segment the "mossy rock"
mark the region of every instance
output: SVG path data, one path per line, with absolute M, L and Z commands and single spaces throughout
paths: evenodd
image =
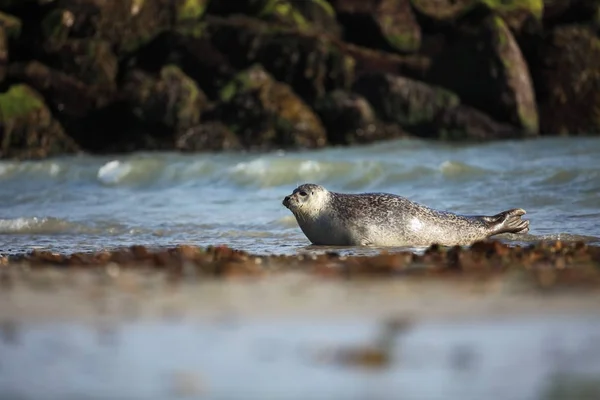
M 256 65 L 241 72 L 222 89 L 220 103 L 212 114 L 212 118 L 226 123 L 238 136 L 244 147 L 259 149 L 286 148 L 315 148 L 322 147 L 327 143 L 325 129 L 317 116 L 305 102 L 293 92 L 290 86 L 277 81 L 260 66 Z
M 317 31 L 324 32 L 333 36 L 339 36 L 340 31 L 334 10 L 326 0 L 267 0 L 263 9 L 259 12 L 257 16 L 265 21 L 276 22 L 305 31 Z
M 7 67 L 9 60 L 9 49 L 8 42 L 5 31 L 0 25 L 0 82 L 3 82 L 6 76 L 7 71 Z
M 497 140 L 514 139 L 523 136 L 522 130 L 512 125 L 496 121 L 488 115 L 474 108 L 462 104 L 446 110 L 437 117 L 429 127 L 425 127 L 422 131 L 422 136 L 433 138 L 446 141 L 478 141 Z
M 103 40 L 89 39 L 67 39 L 58 47 L 49 52 L 49 66 L 66 74 L 94 88 L 98 96 L 109 99 L 116 93 L 116 78 L 118 71 L 118 61 L 109 43 Z
M 176 23 L 192 22 L 200 20 L 204 14 L 206 10 L 209 0 L 178 0 L 175 5 L 176 9 L 175 11 L 176 19 Z
M 84 117 L 89 113 L 98 108 L 105 106 L 107 100 L 105 96 L 95 92 L 97 88 L 87 85 L 81 81 L 61 71 L 49 67 L 37 61 L 33 61 L 26 63 L 16 63 L 10 65 L 8 75 L 11 80 L 25 83 L 43 95 L 47 102 L 60 118 L 79 118 Z
M 443 47 L 441 53 L 432 55 L 432 65 L 425 79 L 429 82 L 449 89 L 458 94 L 462 102 L 483 111 L 497 120 L 512 124 L 522 129 L 525 134 L 534 135 L 538 133 L 539 128 L 536 99 L 529 69 L 518 45 L 503 19 L 495 15 L 491 14 L 475 23 L 457 28 L 453 36 Z
M 232 131 L 223 123 L 216 121 L 207 121 L 199 124 L 186 130 L 180 132 L 177 137 L 175 146 L 177 150 L 185 152 L 229 151 L 241 150 L 242 146 L 236 134 Z
M 161 69 L 159 75 L 155 77 L 144 72 L 137 70 L 130 72 L 126 79 L 123 92 L 134 114 L 145 126 L 152 127 L 155 131 L 162 130 L 161 135 L 173 136 L 178 132 L 189 128 L 199 123 L 202 112 L 207 106 L 207 100 L 205 94 L 199 89 L 194 81 L 182 72 L 180 68 L 174 65 L 167 65 Z
M 0 12 L 0 25 L 4 30 L 8 39 L 16 39 L 20 37 L 22 27 L 22 23 L 20 19 L 16 17 L 6 13 Z
M 547 38 L 540 52 L 539 61 L 532 65 L 533 75 L 538 93 L 541 130 L 543 134 L 557 134 L 568 135 L 600 133 L 600 40 L 592 28 L 577 25 L 557 26 Z
M 78 147 L 71 138 L 65 135 L 61 126 L 52 116 L 45 104 L 42 96 L 27 85 L 20 84 L 11 86 L 5 93 L 0 94 L 0 158 L 17 158 L 22 159 L 41 158 L 78 151 Z
M 56 8 L 47 13 L 41 22 L 41 31 L 45 49 L 48 51 L 53 51 L 61 47 L 69 37 L 75 17 L 73 13 L 69 10 L 61 8 Z
M 335 12 L 327 0 L 238 0 L 234 1 L 212 1 L 209 6 L 207 12 L 210 14 L 223 16 L 240 15 L 245 15 L 255 17 L 267 22 L 282 26 L 290 27 L 302 31 L 316 31 L 330 35 L 339 36 L 340 30 L 336 17 Z
M 43 0 L 0 0 L 0 9 L 4 11 L 8 11 L 19 10 L 25 7 L 38 6 L 42 5 L 47 1 Z
M 429 124 L 446 109 L 456 107 L 460 102 L 459 97 L 449 91 L 439 87 L 435 87 L 422 82 L 391 74 L 372 73 L 361 76 L 353 86 L 353 91 L 365 97 L 383 120 L 396 123 L 412 133 L 418 131 L 420 126 Z
M 517 137 L 522 134 L 520 130 L 508 124 L 499 123 L 489 116 L 471 107 L 461 104 L 457 95 L 445 89 L 396 75 L 376 73 L 366 74 L 359 78 L 352 90 L 362 95 L 372 104 L 374 109 L 382 120 L 400 125 L 406 132 L 420 137 L 447 140 L 475 140 L 498 139 Z
M 149 42 L 159 34 L 171 28 L 173 21 L 180 17 L 193 16 L 197 9 L 184 3 L 185 7 L 174 7 L 166 6 L 162 0 L 133 0 L 111 1 L 81 0 L 57 0 L 57 11 L 51 12 L 42 23 L 46 37 L 53 40 L 71 38 L 92 38 L 102 40 L 110 44 L 117 56 L 122 57 L 130 54 Z
M 311 102 L 315 99 L 336 88 L 349 88 L 354 78 L 354 58 L 345 54 L 338 42 L 323 35 L 300 32 L 271 25 L 249 18 L 237 16 L 222 18 L 210 16 L 206 18 L 205 36 L 217 50 L 226 55 L 232 66 L 242 69 L 250 67 L 253 63 L 259 63 L 278 80 L 289 84 L 306 101 Z
M 439 23 L 451 23 L 456 21 L 473 11 L 478 9 L 485 8 L 503 17 L 511 29 L 519 31 L 525 22 L 531 18 L 538 21 L 542 19 L 544 7 L 544 0 L 439 0 L 435 1 L 427 0 L 410 0 L 413 6 L 418 13 L 426 18 Z
M 341 90 L 334 90 L 318 100 L 314 107 L 327 131 L 328 141 L 332 144 L 346 145 L 372 142 L 397 138 L 406 135 L 398 124 L 383 124 L 376 116 L 375 112 L 367 100 L 358 94 Z
M 354 68 L 356 77 L 364 73 L 377 72 L 396 74 L 415 79 L 424 79 L 431 66 L 431 60 L 429 56 L 425 54 L 410 54 L 404 55 L 382 51 L 352 44 L 346 43 L 340 43 L 340 49 L 346 56 L 351 57 L 354 61 Z
M 367 47 L 409 53 L 418 51 L 421 44 L 421 29 L 413 13 L 410 0 L 388 0 L 372 1 L 350 0 L 334 0 L 332 4 L 344 28 L 344 37 L 347 41 Z
M 600 25 L 600 2 L 596 0 L 544 0 L 544 14 L 543 16 L 544 24 L 548 29 L 558 25 L 572 24 L 574 23 L 581 24 L 590 24 L 598 28 Z

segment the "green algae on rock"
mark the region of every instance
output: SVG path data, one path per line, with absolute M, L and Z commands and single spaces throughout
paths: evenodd
M 161 69 L 159 76 L 155 78 L 139 70 L 131 71 L 127 77 L 123 90 L 126 98 L 136 117 L 149 128 L 158 129 L 157 124 L 163 127 L 173 135 L 178 131 L 187 129 L 199 123 L 202 111 L 207 106 L 207 100 L 205 95 L 192 79 L 183 73 L 179 67 L 172 65 L 167 65 Z
M 382 0 L 373 2 L 360 0 L 332 0 L 331 2 L 345 29 L 344 36 L 347 41 L 362 45 L 376 46 L 384 49 L 388 48 L 405 53 L 416 52 L 421 46 L 421 29 L 415 17 L 409 0 Z
M 306 103 L 293 92 L 292 88 L 288 85 L 277 81 L 260 66 L 256 65 L 241 72 L 221 90 L 221 101 L 215 109 L 214 116 L 218 120 L 225 122 L 238 136 L 245 148 L 287 148 L 291 147 L 310 148 L 323 147 L 326 143 L 326 132 L 320 120 Z
M 305 31 L 319 31 L 334 36 L 338 36 L 340 31 L 335 12 L 329 3 L 325 0 L 267 0 L 264 6 L 257 16 L 266 21 L 273 21 Z
M 180 0 L 175 4 L 176 10 L 176 22 L 179 23 L 193 21 L 199 21 L 204 14 L 206 10 L 207 4 L 210 0 Z
M 457 29 L 453 37 L 447 41 L 440 53 L 432 55 L 432 64 L 426 78 L 428 82 L 448 88 L 458 94 L 463 102 L 479 109 L 500 121 L 505 121 L 519 127 L 527 135 L 537 135 L 539 128 L 536 100 L 528 66 L 511 32 L 501 18 L 492 14 L 478 21 L 474 25 L 466 24 Z
M 584 26 L 567 25 L 556 27 L 543 44 L 538 64 L 533 66 L 536 85 L 540 102 L 541 129 L 543 134 L 581 134 L 600 133 L 600 40 L 592 29 Z
M 12 85 L 5 93 L 0 94 L 0 158 L 43 158 L 56 155 L 77 152 L 78 148 L 71 138 L 65 135 L 61 126 L 53 117 L 44 103 L 42 96 L 26 85 Z
M 486 8 L 496 14 L 501 16 L 511 28 L 518 31 L 529 17 L 539 21 L 542 17 L 544 8 L 544 4 L 543 0 L 438 0 L 434 1 L 428 0 L 410 0 L 416 11 L 422 15 L 437 22 L 454 22 L 463 17 L 467 14 L 478 8 Z

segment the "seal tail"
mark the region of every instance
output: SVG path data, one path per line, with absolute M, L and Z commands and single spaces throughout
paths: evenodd
M 527 213 L 524 209 L 511 209 L 492 216 L 487 216 L 482 218 L 493 230 L 493 235 L 504 233 L 517 233 L 524 234 L 529 231 L 529 225 L 530 221 L 521 219 L 521 216 Z

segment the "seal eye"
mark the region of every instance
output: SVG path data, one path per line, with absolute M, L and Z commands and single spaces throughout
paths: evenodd
M 307 194 L 305 191 L 301 191 L 299 192 L 300 196 L 304 197 L 308 195 Z

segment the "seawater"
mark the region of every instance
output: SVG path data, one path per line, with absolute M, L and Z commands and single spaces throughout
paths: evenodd
M 41 161 L 0 161 L 0 254 L 14 254 L 39 249 L 64 252 L 110 249 L 137 244 L 159 247 L 186 244 L 205 246 L 222 244 L 260 254 L 289 254 L 306 250 L 309 245 L 290 212 L 281 205 L 282 198 L 303 182 L 319 183 L 334 191 L 355 192 L 389 192 L 399 194 L 432 207 L 467 214 L 493 214 L 514 207 L 526 208 L 531 224 L 530 234 L 524 236 L 508 235 L 501 239 L 511 244 L 551 239 L 584 240 L 591 244 L 600 245 L 600 138 L 575 138 L 571 137 L 469 144 L 454 144 L 409 140 L 386 142 L 365 146 L 330 148 L 316 151 L 255 153 L 186 154 L 168 153 L 138 153 L 125 155 L 60 157 Z M 364 250 L 346 249 L 350 253 Z

